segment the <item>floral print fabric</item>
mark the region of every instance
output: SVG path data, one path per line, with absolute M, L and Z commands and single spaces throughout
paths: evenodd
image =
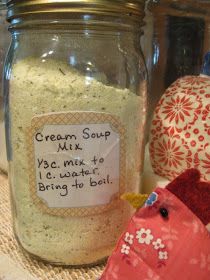
M 149 146 L 151 163 L 154 171 L 158 175 L 171 180 L 175 178 L 185 170 L 189 168 L 196 168 L 200 170 L 203 179 L 206 181 L 210 181 L 210 77 L 198 76 L 187 76 L 179 79 L 172 84 L 165 92 L 158 103 L 155 110 L 151 128 Z
M 113 254 L 109 259 L 107 266 L 100 280 L 178 280 L 210 280 L 210 234 L 200 220 L 174 195 L 166 189 L 157 188 L 145 204 L 143 208 L 139 209 L 132 218 L 125 233 L 121 237 Z M 162 216 L 160 212 L 161 207 L 167 209 L 168 213 L 167 217 Z

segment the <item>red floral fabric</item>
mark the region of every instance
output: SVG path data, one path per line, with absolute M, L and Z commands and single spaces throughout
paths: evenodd
M 149 145 L 151 162 L 154 172 L 160 176 L 172 180 L 175 178 L 185 170 L 191 168 L 196 168 L 200 170 L 203 179 L 206 181 L 210 181 L 210 78 L 201 76 L 187 76 L 179 79 L 172 84 L 165 92 L 158 103 L 155 110 L 151 128 Z
M 126 230 L 122 235 L 111 257 L 109 258 L 108 263 L 100 280 L 181 280 L 210 280 L 210 235 L 203 223 L 200 220 L 187 206 L 172 193 L 169 190 L 157 188 L 150 196 L 144 207 L 138 210 L 132 218 Z M 167 211 L 168 215 L 161 215 L 161 209 L 164 209 L 164 213 Z

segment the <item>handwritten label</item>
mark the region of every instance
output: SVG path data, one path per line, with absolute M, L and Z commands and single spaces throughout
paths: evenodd
M 120 168 L 120 135 L 112 129 L 110 123 L 98 123 L 96 124 L 75 124 L 71 125 L 65 124 L 46 124 L 33 134 L 36 187 L 37 196 L 50 208 L 61 208 L 84 207 L 103 205 L 110 203 L 111 199 L 119 192 Z

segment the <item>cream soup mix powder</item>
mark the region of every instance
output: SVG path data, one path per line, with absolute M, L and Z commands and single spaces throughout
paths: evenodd
M 28 130 L 34 117 L 47 116 L 58 113 L 81 112 L 94 112 L 100 115 L 111 115 L 116 117 L 124 129 L 125 147 L 124 154 L 126 167 L 123 172 L 125 192 L 137 192 L 139 188 L 137 184 L 140 166 L 140 157 L 141 147 L 137 144 L 140 142 L 136 130 L 140 129 L 139 125 L 141 116 L 142 99 L 127 89 L 120 89 L 106 85 L 94 79 L 89 79 L 63 62 L 54 60 L 47 60 L 43 64 L 40 59 L 30 58 L 17 61 L 13 66 L 10 83 L 11 140 L 12 156 L 10 163 L 10 170 L 13 182 L 12 196 L 16 198 L 13 206 L 16 213 L 14 220 L 16 235 L 23 247 L 34 255 L 55 263 L 71 264 L 73 265 L 94 263 L 104 257 L 109 255 L 117 239 L 128 221 L 131 211 L 125 203 L 120 201 L 116 207 L 112 207 L 98 213 L 90 213 L 85 215 L 56 215 L 48 213 L 37 206 L 31 193 L 31 180 L 29 174 L 34 163 L 29 160 L 27 153 L 28 148 L 27 137 Z M 67 194 L 67 189 L 60 189 L 60 200 Z M 47 139 L 43 137 L 44 132 L 40 132 L 37 139 Z M 53 141 L 55 136 L 51 135 L 47 138 Z M 87 128 L 85 135 L 88 137 L 90 132 Z M 105 179 L 108 183 L 111 179 L 108 175 Z M 78 159 L 74 164 L 80 164 Z M 135 149 L 137 154 L 135 158 Z

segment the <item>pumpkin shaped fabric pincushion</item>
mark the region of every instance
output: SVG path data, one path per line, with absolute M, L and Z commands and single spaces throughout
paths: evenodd
M 170 86 L 163 95 L 156 108 L 152 122 L 149 147 L 151 162 L 154 172 L 158 175 L 171 180 L 180 174 L 185 170 L 189 168 L 197 168 L 201 173 L 202 178 L 208 182 L 210 179 L 210 77 L 203 75 L 198 76 L 187 76 L 179 79 Z

